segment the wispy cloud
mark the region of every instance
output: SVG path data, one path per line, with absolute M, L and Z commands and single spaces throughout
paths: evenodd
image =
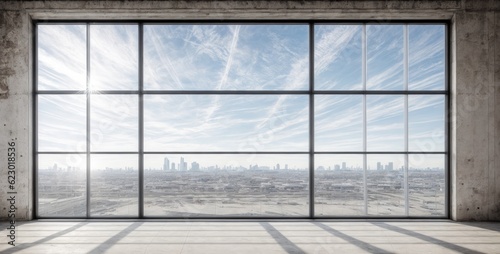
M 316 96 L 315 105 L 315 141 L 316 149 L 320 151 L 341 151 L 339 150 L 359 151 L 363 149 L 363 117 L 362 96 L 339 96 L 323 95 L 321 96 Z
M 444 25 L 410 25 L 409 30 L 409 89 L 416 90 L 420 89 L 422 90 L 429 89 L 427 90 L 444 89 L 445 68 L 445 29 Z
M 255 90 L 308 90 L 309 71 L 308 26 L 291 25 L 146 25 L 144 37 L 145 88 L 161 90 Z M 145 95 L 145 126 L 146 150 L 151 151 L 165 150 L 174 151 L 197 150 L 201 151 L 232 150 L 287 151 L 308 149 L 308 96 L 248 95 L 212 95 Z M 90 33 L 91 55 L 91 81 L 95 88 L 118 89 L 136 89 L 138 78 L 138 26 L 122 25 L 92 25 Z M 39 84 L 41 89 L 84 89 L 86 77 L 86 40 L 85 26 L 39 25 Z M 361 89 L 361 25 L 321 25 L 316 27 L 315 64 L 316 89 Z M 363 119 L 362 96 L 315 96 L 315 133 L 317 150 L 360 150 L 362 145 Z M 77 144 L 85 141 L 85 96 L 40 96 L 39 107 L 40 147 L 49 151 L 74 150 Z M 92 137 L 93 143 L 102 149 L 111 150 L 137 147 L 138 109 L 136 95 L 118 96 L 97 95 L 91 98 L 91 129 L 101 131 L 102 137 Z M 368 26 L 368 84 L 370 89 L 402 89 L 403 57 L 402 25 L 389 26 Z M 443 26 L 421 28 L 410 24 L 410 89 L 438 89 L 443 80 L 444 39 Z M 401 150 L 404 138 L 404 96 L 375 96 L 367 95 L 368 149 L 373 150 Z M 418 142 L 431 140 L 444 126 L 444 96 L 409 96 L 409 132 L 410 150 Z M 433 141 L 441 148 L 441 141 Z
M 86 107 L 85 95 L 38 95 L 38 139 L 39 151 L 85 151 L 86 129 Z M 83 147 L 78 146 L 83 143 Z
M 121 89 L 133 90 L 138 89 L 138 30 L 138 25 L 90 25 L 90 85 L 92 90 L 100 89 L 104 90 Z
M 354 89 L 361 89 L 362 51 L 361 37 L 362 25 L 317 25 L 315 28 L 315 83 L 315 88 L 320 90 L 331 89 L 349 90 Z
M 86 30 L 84 25 L 38 25 L 38 50 L 38 88 L 41 90 L 53 89 L 64 90 L 84 90 L 86 87 Z
M 404 97 L 397 95 L 379 95 L 375 96 L 367 96 L 367 149 L 371 151 L 400 151 L 404 150 Z
M 403 62 L 404 56 L 403 51 L 404 47 L 403 40 L 403 25 L 367 25 L 367 37 L 366 41 L 367 47 L 367 89 L 394 90 L 399 90 L 403 89 L 404 82 L 403 71 Z
M 136 95 L 93 95 L 91 98 L 91 113 L 90 117 L 91 121 L 90 125 L 91 129 L 91 151 L 138 151 L 138 99 Z
M 251 143 L 246 149 L 254 148 L 260 144 L 259 149 L 272 150 L 302 150 L 302 147 L 307 147 L 307 115 L 303 112 L 308 102 L 300 96 L 292 96 L 288 100 L 286 110 L 274 116 L 268 125 L 260 125 L 263 119 L 268 117 L 266 109 L 273 106 L 280 96 L 262 95 L 245 96 L 227 95 L 221 95 L 220 108 L 212 116 L 213 120 L 205 124 L 203 118 L 196 117 L 199 115 L 204 116 L 203 109 L 211 104 L 211 99 L 204 95 L 181 96 L 176 95 L 172 96 L 147 96 L 145 103 L 145 122 L 146 146 L 147 150 L 165 150 L 178 149 L 182 151 L 193 150 L 239 150 L 242 144 Z M 289 140 L 290 136 L 295 138 Z M 265 142 L 265 145 L 258 142 Z M 187 108 L 191 110 L 181 110 Z M 269 142 L 270 138 L 274 142 Z

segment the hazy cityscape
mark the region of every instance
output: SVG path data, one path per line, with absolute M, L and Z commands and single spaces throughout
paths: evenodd
M 285 163 L 267 164 L 263 165 L 251 164 L 243 166 L 205 165 L 179 157 L 178 162 L 163 156 L 157 167 L 146 167 L 144 173 L 144 215 L 154 217 L 265 216 L 309 216 L 309 172 L 307 168 L 292 167 Z M 340 161 L 327 165 L 316 165 L 315 176 L 315 216 L 405 216 L 405 167 L 395 167 L 394 162 L 377 162 L 375 167 L 366 170 L 366 194 L 364 189 L 365 170 L 359 166 L 353 166 L 347 162 Z M 56 164 L 50 167 L 39 169 L 38 177 L 39 213 L 41 217 L 82 217 L 86 215 L 86 169 L 72 167 L 61 167 Z M 136 167 L 123 167 L 119 168 L 105 167 L 90 170 L 90 216 L 101 217 L 111 216 L 134 217 L 138 216 L 138 171 Z M 409 216 L 443 216 L 445 199 L 445 172 L 443 168 L 432 167 L 414 168 L 410 167 L 408 171 L 408 184 Z

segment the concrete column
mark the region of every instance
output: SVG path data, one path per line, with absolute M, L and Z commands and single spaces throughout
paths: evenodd
M 31 92 L 32 83 L 30 79 L 32 70 L 31 65 L 31 38 L 29 16 L 23 11 L 0 11 L 0 132 L 0 218 L 7 218 L 11 202 L 6 200 L 11 196 L 15 196 L 15 204 L 17 210 L 15 214 L 17 220 L 28 220 L 32 218 L 33 189 L 32 184 L 33 173 L 32 158 L 32 99 Z M 12 190 L 8 181 L 8 154 L 9 142 L 15 142 L 15 182 Z M 7 192 L 16 192 L 16 194 L 11 194 Z
M 453 74 L 455 83 L 453 87 L 454 91 L 453 105 L 455 120 L 453 124 L 455 135 L 453 142 L 455 163 L 452 172 L 454 176 L 452 198 L 452 218 L 456 220 L 490 220 L 499 219 L 500 205 L 500 196 L 498 191 L 499 159 L 496 155 L 499 147 L 498 138 L 498 119 L 500 115 L 500 107 L 497 107 L 498 89 L 498 81 L 495 82 L 495 68 L 498 73 L 498 62 L 494 61 L 498 54 L 498 26 L 495 20 L 496 12 L 461 12 L 456 14 L 454 28 L 455 35 L 454 66 Z

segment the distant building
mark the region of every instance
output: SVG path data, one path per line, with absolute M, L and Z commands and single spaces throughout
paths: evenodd
M 200 169 L 199 163 L 195 162 L 192 162 L 191 167 L 191 171 L 199 171 Z
M 346 162 L 342 162 L 342 170 L 346 170 L 347 169 L 346 164 Z
M 171 164 L 171 170 L 174 171 L 176 170 L 175 164 L 173 161 Z
M 167 157 L 164 158 L 163 170 L 168 171 L 170 170 L 170 163 Z
M 383 170 L 383 167 L 381 162 L 377 162 L 377 170 Z
M 181 157 L 180 160 L 179 167 L 179 171 L 187 171 L 187 162 L 185 162 L 183 157 Z

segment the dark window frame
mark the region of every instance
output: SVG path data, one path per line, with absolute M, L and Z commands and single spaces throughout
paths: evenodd
M 63 218 L 74 219 L 219 219 L 223 218 L 240 219 L 330 219 L 344 218 L 365 219 L 399 219 L 403 218 L 420 219 L 437 219 L 450 218 L 451 162 L 450 150 L 451 146 L 450 135 L 451 131 L 450 68 L 450 20 L 392 20 L 388 21 L 370 20 L 265 20 L 252 21 L 246 20 L 47 20 L 33 20 L 33 89 L 33 212 L 34 218 L 43 219 L 59 219 Z M 143 77 L 144 57 L 143 44 L 143 26 L 152 24 L 164 25 L 175 24 L 210 24 L 229 25 L 268 24 L 272 25 L 283 24 L 297 24 L 309 26 L 309 90 L 271 90 L 267 91 L 257 90 L 144 90 Z M 144 158 L 145 154 L 302 154 L 309 155 L 309 216 L 254 216 L 250 217 L 240 216 L 224 216 L 216 215 L 208 217 L 156 217 L 144 216 Z M 144 105 L 143 96 L 149 94 L 183 94 L 187 95 L 198 94 L 242 94 L 309 95 L 309 152 L 240 152 L 228 151 L 206 152 L 201 151 L 181 152 L 162 152 L 158 151 L 144 152 Z M 38 76 L 37 25 L 58 25 L 67 24 L 75 24 L 86 25 L 87 40 L 87 88 L 89 83 L 90 56 L 89 49 L 90 44 L 89 35 L 90 31 L 89 26 L 93 24 L 125 24 L 138 25 L 139 33 L 139 67 L 139 86 L 137 90 L 100 90 L 98 94 L 125 94 L 138 95 L 139 101 L 139 128 L 138 132 L 139 148 L 137 152 L 90 152 L 90 95 L 94 93 L 83 90 L 38 90 Z M 392 24 L 399 25 L 426 24 L 445 25 L 445 86 L 443 90 L 399 90 L 366 90 L 366 80 L 362 90 L 314 90 L 314 28 L 316 24 L 320 25 L 337 24 L 388 25 Z M 445 185 L 445 211 L 443 216 L 408 216 L 408 184 L 405 182 L 405 204 L 406 214 L 402 216 L 316 216 L 314 210 L 314 158 L 316 154 L 359 154 L 363 155 L 366 172 L 366 159 L 369 154 L 397 154 L 405 156 L 406 172 L 408 171 L 408 155 L 415 154 L 435 154 L 444 155 Z M 366 95 L 404 95 L 408 102 L 408 95 L 444 95 L 445 115 L 445 150 L 441 152 L 411 152 L 407 150 L 394 152 L 372 152 L 366 151 L 366 121 L 364 121 L 364 151 L 360 152 L 343 151 L 339 152 L 315 152 L 314 147 L 314 96 L 323 94 L 342 95 L 363 95 L 366 102 Z M 87 177 L 86 202 L 87 214 L 83 217 L 61 217 L 39 216 L 38 211 L 38 156 L 43 154 L 85 154 L 87 159 L 86 170 Z M 103 217 L 90 216 L 90 158 L 91 154 L 133 154 L 138 155 L 139 192 L 138 197 L 138 216 L 130 217 L 123 216 Z M 38 95 L 46 94 L 56 95 L 73 94 L 86 94 L 87 144 L 86 152 L 48 152 L 38 151 Z M 405 126 L 405 139 L 408 139 L 407 126 Z M 362 64 L 367 64 L 365 59 Z M 407 119 L 404 125 L 408 125 Z M 365 206 L 367 201 L 365 196 Z

